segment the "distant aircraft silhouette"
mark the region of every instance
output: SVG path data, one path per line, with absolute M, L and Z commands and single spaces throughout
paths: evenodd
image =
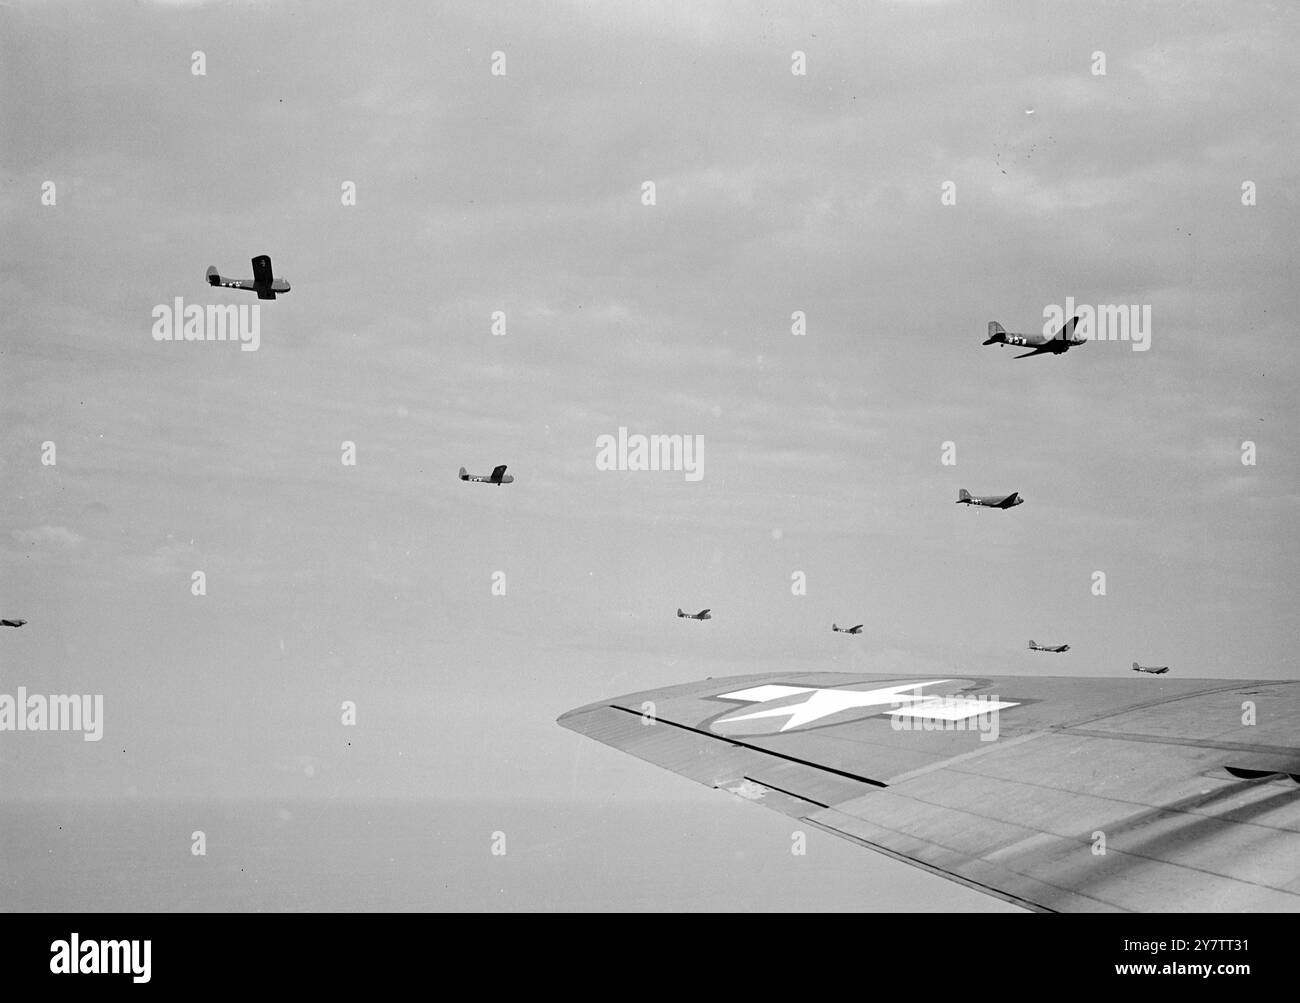
M 464 466 L 459 469 L 459 479 L 463 481 L 486 483 L 499 485 L 513 483 L 514 477 L 505 474 L 506 464 L 495 467 L 490 476 L 468 474 Z
M 1008 509 L 1024 503 L 1024 499 L 1016 492 L 1003 496 L 973 496 L 964 488 L 959 490 L 959 498 L 956 504 L 961 504 Z
M 1075 336 L 1078 320 L 1078 316 L 1071 318 L 1056 334 L 1049 336 L 1039 333 L 1027 334 L 1009 333 L 996 321 L 988 321 L 988 335 L 983 345 L 995 344 L 1028 347 L 1033 350 L 1014 357 L 1018 359 L 1041 354 L 1063 354 L 1072 347 L 1083 343 L 1087 339 Z
M 1169 666 L 1159 667 L 1142 667 L 1136 661 L 1132 665 L 1133 671 L 1151 674 L 1163 674 L 1169 671 Z
M 860 634 L 864 625 L 860 624 L 853 627 L 846 628 L 842 628 L 833 622 L 832 627 L 833 631 L 849 634 Z
M 287 280 L 274 278 L 269 255 L 260 255 L 252 259 L 254 278 L 250 280 L 222 278 L 215 266 L 208 267 L 206 275 L 209 285 L 254 291 L 260 300 L 274 300 L 277 294 L 290 292 L 290 285 Z
M 0 626 L 11 627 L 17 628 L 27 623 L 27 619 L 0 619 Z
M 681 608 L 677 608 L 677 617 L 701 620 L 711 619 L 710 610 L 707 608 L 695 614 L 691 614 L 685 613 Z
M 1040 645 L 1031 639 L 1028 645 L 1029 649 L 1039 651 L 1055 653 L 1061 653 L 1070 650 L 1070 644 L 1060 645 L 1056 646 Z

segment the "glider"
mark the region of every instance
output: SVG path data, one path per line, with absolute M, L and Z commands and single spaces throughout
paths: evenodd
M 271 259 L 268 255 L 260 255 L 252 259 L 253 280 L 223 278 L 214 265 L 207 269 L 206 277 L 209 285 L 230 288 L 255 291 L 259 300 L 274 300 L 276 296 L 290 291 L 290 283 L 282 278 L 276 279 L 273 274 Z
M 496 484 L 497 485 L 513 483 L 514 477 L 506 474 L 507 465 L 501 465 L 494 468 L 489 476 L 467 474 L 466 468 L 460 467 L 458 478 L 463 481 Z

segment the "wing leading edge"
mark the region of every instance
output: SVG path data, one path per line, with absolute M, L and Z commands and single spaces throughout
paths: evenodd
M 560 725 L 714 788 L 729 790 L 856 843 L 1036 911 L 1300 911 L 1300 781 L 1300 747 L 1293 726 L 1300 714 L 1300 683 L 1280 681 L 1049 677 L 915 678 L 827 673 L 738 677 L 634 694 L 572 710 L 559 718 Z M 1257 725 L 1242 724 L 1244 701 L 1255 703 Z

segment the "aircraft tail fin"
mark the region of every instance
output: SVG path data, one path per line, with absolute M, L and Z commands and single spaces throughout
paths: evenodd
M 459 469 L 458 475 L 460 479 L 465 480 L 468 476 L 466 468 L 462 466 Z
M 1132 668 L 1135 672 L 1139 670 L 1139 665 L 1136 661 L 1132 663 Z
M 682 609 L 679 607 L 677 610 L 677 615 L 679 616 L 683 616 L 685 615 Z
M 959 490 L 959 496 L 958 503 L 971 501 L 972 497 L 968 490 L 963 488 Z
M 1029 642 L 1029 646 L 1031 647 L 1035 647 L 1037 646 L 1036 642 L 1032 638 Z
M 987 345 L 1005 341 L 1006 332 L 1002 325 L 995 321 L 988 321 L 988 331 L 986 340 L 983 344 Z
M 216 286 L 220 284 L 221 279 L 218 270 L 215 266 L 209 266 L 206 273 L 207 283 L 212 286 Z

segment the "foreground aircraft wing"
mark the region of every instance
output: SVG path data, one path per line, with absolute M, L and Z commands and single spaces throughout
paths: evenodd
M 1031 351 L 1012 357 L 1018 359 L 1040 354 L 1052 353 L 1055 350 L 1049 345 L 1045 345 L 1036 348 Z
M 494 482 L 501 482 L 508 465 L 501 465 L 494 468 L 489 479 Z
M 1050 677 L 907 677 L 830 673 L 787 673 L 714 679 L 601 701 L 561 715 L 560 725 L 709 786 L 733 792 L 849 841 L 1030 909 L 1041 911 L 1300 911 L 1300 682 L 1272 681 Z M 1245 703 L 1255 705 L 1255 725 L 1243 724 Z

